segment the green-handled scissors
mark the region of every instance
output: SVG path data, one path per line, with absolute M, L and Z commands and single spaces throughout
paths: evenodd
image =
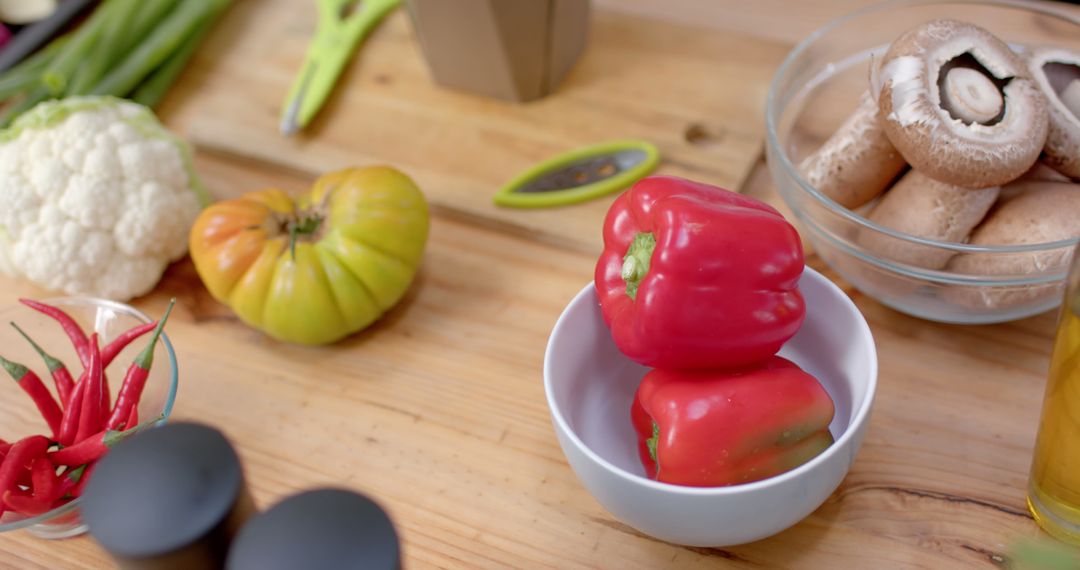
M 401 0 L 318 0 L 319 19 L 314 39 L 310 45 L 302 68 L 292 87 L 284 106 L 280 129 L 283 134 L 290 135 L 307 125 L 325 102 L 338 78 L 362 39 L 375 27 L 384 16 L 401 4 Z

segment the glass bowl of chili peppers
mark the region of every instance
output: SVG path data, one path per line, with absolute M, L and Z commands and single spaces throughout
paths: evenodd
M 1080 52 L 1080 19 L 1052 3 L 1000 0 L 981 2 L 925 0 L 888 1 L 856 10 L 819 28 L 792 50 L 774 76 L 766 101 L 766 148 L 769 171 L 781 196 L 794 213 L 804 238 L 817 255 L 860 291 L 897 311 L 932 321 L 963 324 L 1006 322 L 1038 314 L 1058 305 L 1075 237 L 1053 241 L 1032 228 L 996 243 L 974 239 L 983 225 L 953 241 L 924 237 L 896 229 L 897 221 L 878 209 L 892 190 L 878 194 L 876 179 L 895 189 L 917 172 L 902 164 L 896 178 L 875 159 L 881 153 L 861 150 L 879 139 L 869 134 L 871 121 L 861 119 L 878 107 L 872 95 L 882 78 L 871 81 L 871 62 L 881 62 L 893 42 L 906 31 L 932 20 L 946 18 L 967 22 L 990 31 L 1013 47 L 1047 45 Z M 901 210 L 905 228 L 921 220 L 927 228 L 936 223 L 929 207 L 909 199 L 909 208 Z M 1038 182 L 1054 180 L 1049 167 L 1031 170 L 1023 179 Z M 938 148 L 926 148 L 928 154 L 947 151 L 948 143 Z M 910 183 L 904 189 L 928 186 Z M 944 212 L 950 207 L 939 204 L 936 208 Z M 1005 196 L 1012 182 L 1000 192 Z
M 90 297 L 66 297 L 38 300 L 26 299 L 0 310 L 0 376 L 12 379 L 0 386 L 0 532 L 25 528 L 38 537 L 55 539 L 79 535 L 87 530 L 79 517 L 79 494 L 92 475 L 94 464 L 112 446 L 131 433 L 166 422 L 174 403 L 179 379 L 175 352 L 159 321 L 126 304 Z M 172 302 L 160 320 L 167 321 Z

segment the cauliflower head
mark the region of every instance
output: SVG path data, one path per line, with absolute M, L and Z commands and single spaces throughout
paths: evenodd
M 189 148 L 160 124 L 151 111 L 141 105 L 110 97 L 76 97 L 42 103 L 20 116 L 11 127 L 0 133 L 0 270 L 11 276 L 24 278 L 44 288 L 71 294 L 86 294 L 122 301 L 148 292 L 159 280 L 167 265 L 186 254 L 188 233 L 200 210 L 210 200 L 192 169 Z

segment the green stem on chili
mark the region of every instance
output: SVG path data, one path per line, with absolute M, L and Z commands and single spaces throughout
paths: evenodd
M 69 371 L 64 363 L 46 352 L 24 331 L 15 322 L 10 322 L 11 326 L 29 343 L 45 362 L 50 373 L 54 381 L 61 407 L 66 409 L 69 402 L 70 395 L 74 387 L 74 382 Z

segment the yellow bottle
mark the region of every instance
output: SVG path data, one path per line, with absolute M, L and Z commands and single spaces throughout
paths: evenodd
M 1080 279 L 1080 258 L 1073 265 L 1060 318 L 1033 461 L 1028 493 L 1028 505 L 1038 524 L 1051 535 L 1066 542 L 1080 545 L 1080 313 L 1080 290 L 1077 286 Z

